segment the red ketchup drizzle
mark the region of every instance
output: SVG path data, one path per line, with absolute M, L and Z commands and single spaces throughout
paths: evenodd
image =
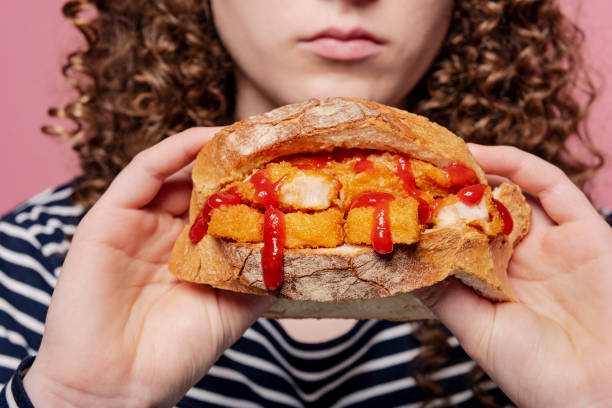
M 255 186 L 255 200 L 256 202 L 265 206 L 269 206 L 278 207 L 278 192 L 283 181 L 284 181 L 285 177 L 283 177 L 275 183 L 272 182 L 264 171 L 258 171 L 250 177 L 249 181 Z
M 499 212 L 501 217 L 504 224 L 503 234 L 508 235 L 512 232 L 513 228 L 513 220 L 510 213 L 503 203 L 495 199 L 493 199 L 494 204 Z
M 371 161 L 367 159 L 367 155 L 365 154 L 360 154 L 354 157 L 357 159 L 353 169 L 356 174 L 358 174 L 374 167 L 374 163 Z
M 477 183 L 477 177 L 475 172 L 471 169 L 462 164 L 457 161 L 453 161 L 447 166 L 443 169 L 449 182 L 451 187 L 457 187 L 466 186 Z
M 393 195 L 386 193 L 375 192 L 363 194 L 352 203 L 351 208 L 368 207 L 374 207 L 374 219 L 371 232 L 372 244 L 375 251 L 380 254 L 387 254 L 393 252 L 393 244 L 391 234 L 389 215 L 389 202 L 395 199 Z
M 292 163 L 292 167 L 293 166 L 301 170 L 312 170 L 317 168 L 312 165 L 313 164 L 296 163 Z
M 396 173 L 403 183 L 405 190 L 418 201 L 418 216 L 420 225 L 428 222 L 431 216 L 432 212 L 428 203 L 421 196 L 422 192 L 417 189 L 415 179 L 410 163 L 410 159 L 403 156 L 399 156 L 398 161 L 397 169 Z
M 298 168 L 302 170 L 311 170 L 320 169 L 325 167 L 335 159 L 329 154 L 327 155 L 298 156 L 297 156 L 292 163 L 293 166 Z
M 189 232 L 189 238 L 194 243 L 198 242 L 207 234 L 208 224 L 210 220 L 210 213 L 214 208 L 218 208 L 224 205 L 226 206 L 242 204 L 241 197 L 237 194 L 237 187 L 233 187 L 228 190 L 213 194 L 209 198 L 204 208 L 194 222 Z
M 256 194 L 256 202 L 265 205 L 266 209 L 264 216 L 264 244 L 261 254 L 261 260 L 263 280 L 265 285 L 268 290 L 275 290 L 279 288 L 283 281 L 283 259 L 285 239 L 285 228 L 284 215 L 278 208 L 278 192 L 280 187 L 286 176 L 283 177 L 275 183 L 272 182 L 264 171 L 259 171 L 252 175 L 249 181 L 255 186 Z
M 442 199 L 438 199 L 440 198 L 436 199 L 433 202 L 430 207 L 431 215 L 433 216 L 436 212 L 442 203 Z
M 353 148 L 342 148 L 331 151 L 331 157 L 333 157 L 333 160 L 340 162 L 344 161 L 346 159 L 350 159 L 356 157 L 360 157 L 365 159 L 369 154 L 373 153 L 372 150 Z
M 403 183 L 406 190 L 408 191 L 412 190 L 416 190 L 416 183 L 414 175 L 413 175 L 410 163 L 410 159 L 403 156 L 400 156 L 398 159 L 397 171 L 396 173 Z
M 264 231 L 263 235 L 264 245 L 261 254 L 263 280 L 265 285 L 268 290 L 275 290 L 279 288 L 283 281 L 283 259 L 285 240 L 285 229 L 284 214 L 275 207 L 267 206 L 264 216 Z
M 429 221 L 431 216 L 433 212 L 427 201 L 419 197 L 415 197 L 419 203 L 418 207 L 418 211 L 419 223 L 421 224 L 425 224 Z
M 469 206 L 474 206 L 478 204 L 481 200 L 484 194 L 486 187 L 484 184 L 477 184 L 462 188 L 456 193 L 461 202 Z

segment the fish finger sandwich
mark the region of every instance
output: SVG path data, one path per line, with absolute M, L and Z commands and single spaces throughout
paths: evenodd
M 270 317 L 332 317 L 410 320 L 433 317 L 430 311 L 410 292 L 439 283 L 453 276 L 494 302 L 517 300 L 507 277 L 507 267 L 514 247 L 528 231 L 530 211 L 518 186 L 505 184 L 492 188 L 462 139 L 426 118 L 374 102 L 353 98 L 336 98 L 324 100 L 313 99 L 244 119 L 223 129 L 201 150 L 194 164 L 190 220 L 176 242 L 169 264 L 170 271 L 181 279 L 233 291 L 279 297 L 279 301 L 266 314 Z

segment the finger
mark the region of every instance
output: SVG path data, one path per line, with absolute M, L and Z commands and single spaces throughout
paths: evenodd
M 204 144 L 209 141 L 220 128 L 215 126 L 206 128 L 193 128 L 166 139 L 152 147 L 138 154 L 115 179 L 101 200 L 114 206 L 133 209 L 144 207 L 154 199 L 167 178 L 192 162 Z
M 532 217 L 531 228 L 530 226 L 531 231 L 544 227 L 548 227 L 556 225 L 546 213 L 543 209 L 538 199 L 532 195 L 525 191 L 523 191 L 527 202 L 532 209 L 531 213 Z M 487 182 L 493 189 L 503 183 L 511 183 L 513 182 L 505 177 L 494 175 L 487 175 Z
M 494 174 L 508 178 L 538 198 L 547 214 L 559 224 L 592 216 L 597 216 L 597 213 L 581 190 L 577 188 L 563 172 L 557 167 L 534 155 L 509 146 L 486 146 L 469 144 L 470 149 L 479 164 L 485 172 Z
M 492 326 L 495 315 L 495 305 L 488 300 L 479 296 L 455 278 L 450 278 L 431 287 L 420 289 L 414 293 L 439 319 L 457 338 L 466 351 L 476 345 L 485 337 Z
M 236 341 L 253 323 L 259 317 L 276 302 L 276 298 L 269 296 L 263 296 L 234 292 L 213 288 L 207 285 L 185 282 L 181 282 L 181 286 L 179 300 L 182 307 L 172 308 L 179 311 L 176 317 L 180 318 L 182 311 L 187 310 L 200 311 L 194 314 L 193 319 L 181 326 L 185 329 L 184 335 L 201 340 L 211 338 L 208 342 L 214 349 L 214 353 L 207 353 L 214 359 L 203 362 L 207 365 L 212 364 L 224 350 Z M 211 327 L 217 329 L 211 333 Z M 174 333 L 180 336 L 184 333 Z
M 193 186 L 191 178 L 191 165 L 169 177 L 162 186 L 154 199 L 150 203 L 147 208 L 155 211 L 167 213 L 173 216 L 178 216 L 184 214 L 189 208 Z
M 546 213 L 538 200 L 527 194 L 526 200 L 531 209 L 531 217 L 530 230 L 533 231 L 541 230 L 543 231 L 548 228 L 555 225 L 555 223 Z
M 226 322 L 224 326 L 226 331 L 224 347 L 228 347 L 236 341 L 254 322 L 259 317 L 275 303 L 277 302 L 277 298 L 270 296 L 264 296 L 232 292 L 218 289 L 218 299 L 219 311 L 222 320 Z
M 487 174 L 487 182 L 489 186 L 493 189 L 503 183 L 512 183 L 510 180 L 505 177 L 499 176 L 497 175 Z
M 162 186 L 157 195 L 153 200 L 146 208 L 156 212 L 166 213 L 175 216 L 183 215 L 189 208 L 191 198 L 192 186 L 191 180 L 187 179 L 188 180 L 169 180 Z

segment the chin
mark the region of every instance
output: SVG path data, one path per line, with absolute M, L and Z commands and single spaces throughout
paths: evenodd
M 337 75 L 330 75 L 325 78 L 315 78 L 291 81 L 298 86 L 289 86 L 285 88 L 291 92 L 284 91 L 284 95 L 281 96 L 279 105 L 303 101 L 311 98 L 356 97 L 374 101 L 389 105 L 400 105 L 408 93 L 409 89 L 399 91 L 400 86 L 391 85 L 378 80 L 366 80 L 358 78 L 349 78 Z

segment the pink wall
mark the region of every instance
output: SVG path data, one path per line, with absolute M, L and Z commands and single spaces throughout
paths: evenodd
M 0 119 L 3 127 L 0 142 L 0 213 L 4 213 L 37 192 L 71 179 L 78 171 L 77 162 L 69 146 L 57 142 L 41 134 L 40 127 L 48 122 L 46 112 L 49 106 L 69 100 L 70 89 L 61 76 L 60 68 L 68 52 L 72 50 L 79 36 L 63 19 L 61 12 L 62 0 L 26 0 L 22 1 L 4 1 L 0 7 L 0 49 L 2 53 L 2 63 L 0 67 Z
M 72 93 L 60 74 L 60 67 L 66 54 L 71 51 L 79 36 L 63 19 L 60 10 L 64 0 L 24 1 L 4 1 L 0 9 L 0 49 L 2 53 L 2 63 L 0 67 L 0 113 L 4 130 L 0 138 L 0 213 L 3 213 L 43 189 L 67 181 L 79 171 L 76 160 L 69 147 L 42 135 L 39 128 L 47 122 L 46 108 L 69 100 Z M 612 3 L 608 0 L 563 0 L 570 15 L 576 16 L 587 32 L 589 61 L 601 73 L 597 83 L 601 87 L 612 80 L 612 27 L 609 23 L 609 17 L 612 13 Z M 609 120 L 612 109 L 612 84 L 601 95 L 593 111 L 590 124 L 595 139 L 603 152 L 612 152 L 612 125 Z M 612 173 L 612 167 L 608 166 L 595 181 L 594 195 L 597 205 L 612 208 L 612 185 L 609 178 Z

